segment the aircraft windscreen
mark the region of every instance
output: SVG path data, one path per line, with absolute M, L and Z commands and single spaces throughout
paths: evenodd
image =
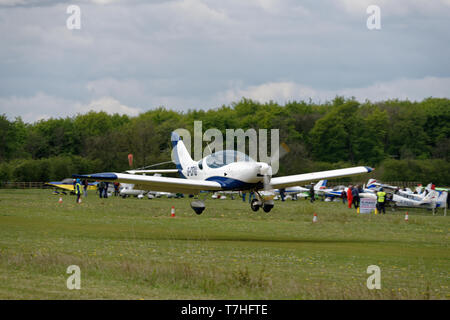
M 226 150 L 222 151 L 216 152 L 210 155 L 206 158 L 206 164 L 211 168 L 218 168 L 231 163 L 236 162 L 246 161 L 249 162 L 254 162 L 254 160 L 245 154 L 241 152 L 233 150 Z

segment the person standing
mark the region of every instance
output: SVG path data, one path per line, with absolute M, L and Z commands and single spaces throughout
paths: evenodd
M 83 190 L 85 199 L 87 196 L 87 191 L 89 184 L 87 180 L 88 179 L 84 179 L 82 183 L 83 185 Z
M 286 195 L 285 194 L 285 189 L 283 188 L 279 190 L 282 203 L 283 201 L 284 203 Z
M 101 180 L 98 184 L 99 197 L 102 198 L 103 198 L 103 192 L 105 187 L 105 183 L 102 181 Z
M 351 208 L 352 206 L 353 199 L 352 192 L 353 187 L 350 185 L 348 188 L 347 193 L 347 197 L 348 207 Z
M 345 190 L 346 189 L 342 190 L 341 195 L 342 201 L 344 205 L 346 204 L 347 196 L 347 194 Z
M 315 200 L 315 193 L 314 186 L 315 185 L 311 184 L 309 192 L 310 194 L 310 201 L 312 204 Z
M 356 210 L 359 206 L 360 202 L 359 190 L 359 186 L 357 184 L 352 190 L 352 203 Z
M 104 193 L 103 197 L 106 198 L 108 198 L 108 194 L 109 182 L 105 182 L 104 185 L 105 183 Z
M 119 195 L 119 191 L 120 183 L 118 182 L 114 182 L 114 195 L 117 196 Z
M 76 202 L 76 203 L 80 203 L 80 199 L 82 190 L 82 187 L 80 179 L 76 179 L 75 186 L 75 193 L 77 197 Z
M 385 213 L 385 206 L 386 196 L 386 192 L 384 192 L 383 188 L 379 188 L 381 189 L 377 192 L 377 210 L 381 215 L 381 212 L 382 210 L 384 215 Z

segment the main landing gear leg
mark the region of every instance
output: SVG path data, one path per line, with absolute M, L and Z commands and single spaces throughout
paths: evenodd
M 209 191 L 203 198 L 202 200 L 195 200 L 191 202 L 191 207 L 197 215 L 200 215 L 205 209 L 205 203 L 204 203 L 206 198 L 209 194 Z

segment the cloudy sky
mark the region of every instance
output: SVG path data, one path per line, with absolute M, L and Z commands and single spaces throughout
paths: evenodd
M 450 98 L 450 0 L 208 0 L 162 0 L 152 1 L 88 0 L 76 1 L 0 0 L 0 114 L 5 114 L 11 119 L 18 116 L 29 123 L 43 118 L 67 116 L 90 110 L 102 110 L 132 115 L 161 106 L 178 110 L 215 108 L 246 97 L 262 101 L 274 100 L 283 103 L 290 100 L 312 100 L 322 102 L 339 95 L 374 101 L 392 98 L 419 100 L 429 96 Z M 67 6 L 77 4 L 81 10 L 81 30 L 69 30 L 66 25 Z M 381 30 L 368 30 L 366 8 L 373 3 L 381 8 Z

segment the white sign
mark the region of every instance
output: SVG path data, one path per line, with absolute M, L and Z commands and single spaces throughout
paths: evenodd
M 376 207 L 377 200 L 376 199 L 366 198 L 361 198 L 360 201 L 360 213 L 371 213 L 375 211 Z

